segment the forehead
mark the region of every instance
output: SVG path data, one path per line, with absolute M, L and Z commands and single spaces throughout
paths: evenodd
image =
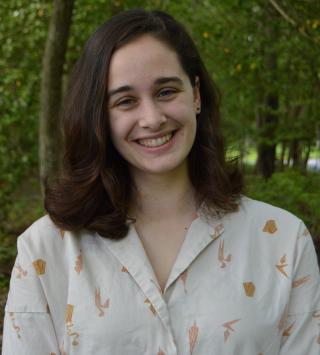
M 109 76 L 108 85 L 109 89 L 113 89 L 115 86 L 137 84 L 137 82 L 143 82 L 157 79 L 158 77 L 165 76 L 177 76 L 184 80 L 187 76 L 179 62 L 176 52 L 163 42 L 149 35 L 144 35 L 126 44 L 115 51 L 111 58 L 109 69 Z

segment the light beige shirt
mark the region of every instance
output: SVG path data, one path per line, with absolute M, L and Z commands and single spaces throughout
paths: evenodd
M 83 231 L 77 235 L 57 229 L 47 216 L 40 219 L 18 238 L 18 254 L 12 275 L 5 317 L 3 355 L 143 355 L 314 355 L 320 355 L 320 285 L 319 270 L 311 236 L 301 221 L 286 211 L 243 197 L 239 211 L 208 220 L 201 214 L 190 226 L 163 293 L 159 289 L 155 276 L 133 225 L 125 239 L 118 241 L 105 239 L 95 233 Z

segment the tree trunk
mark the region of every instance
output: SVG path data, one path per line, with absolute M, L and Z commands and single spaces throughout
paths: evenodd
M 53 5 L 53 11 L 51 19 L 43 58 L 43 64 L 41 88 L 40 99 L 40 116 L 39 139 L 39 166 L 41 187 L 43 192 L 45 179 L 56 174 L 59 168 L 59 162 L 60 148 L 62 140 L 60 129 L 59 115 L 61 106 L 63 74 L 63 65 L 64 65 L 70 26 L 72 21 L 72 13 L 74 0 L 54 0 Z
M 258 129 L 260 137 L 260 141 L 258 145 L 258 149 L 257 170 L 263 177 L 267 178 L 271 177 L 275 170 L 276 150 L 275 136 L 275 132 L 278 120 L 276 112 L 278 108 L 278 96 L 274 94 L 268 94 L 266 98 L 266 112 L 260 114 L 258 122 Z
M 259 110 L 257 123 L 258 139 L 258 145 L 257 150 L 258 156 L 256 166 L 256 171 L 265 178 L 270 178 L 275 171 L 276 151 L 276 131 L 278 123 L 278 115 L 279 101 L 277 89 L 274 84 L 277 80 L 278 61 L 277 54 L 277 50 L 274 46 L 274 44 L 277 40 L 279 30 L 277 26 L 269 26 L 269 22 L 274 20 L 275 13 L 273 9 L 266 5 L 265 12 L 265 19 L 264 34 L 266 39 L 266 43 L 262 48 L 262 53 L 265 53 L 265 69 L 268 74 L 265 83 L 263 83 L 265 94 L 261 103 L 263 104 L 263 108 Z
M 309 141 L 308 140 L 307 145 L 306 151 L 302 162 L 302 169 L 303 171 L 307 171 L 308 161 L 310 156 L 311 148 L 312 143 Z
M 298 139 L 293 139 L 291 143 L 291 148 L 290 146 L 291 151 L 292 165 L 293 168 L 300 168 L 301 164 L 301 154 L 300 143 Z

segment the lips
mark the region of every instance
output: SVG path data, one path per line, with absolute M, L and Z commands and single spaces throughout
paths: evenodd
M 152 148 L 161 146 L 167 143 L 172 138 L 173 134 L 173 132 L 171 132 L 161 137 L 154 138 L 150 138 L 142 139 L 137 140 L 138 144 L 139 144 L 145 147 L 149 147 Z

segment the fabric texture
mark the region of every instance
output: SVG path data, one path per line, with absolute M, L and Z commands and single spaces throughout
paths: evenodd
M 77 234 L 58 230 L 47 215 L 37 221 L 18 238 L 18 254 L 12 274 L 6 309 L 3 340 L 3 355 L 91 355 L 178 355 L 320 355 L 320 281 L 318 264 L 311 236 L 302 222 L 290 213 L 275 207 L 243 197 L 239 211 L 208 219 L 201 211 L 190 227 L 162 293 L 133 224 L 125 238 L 119 241 L 102 238 L 98 234 L 84 231 Z

